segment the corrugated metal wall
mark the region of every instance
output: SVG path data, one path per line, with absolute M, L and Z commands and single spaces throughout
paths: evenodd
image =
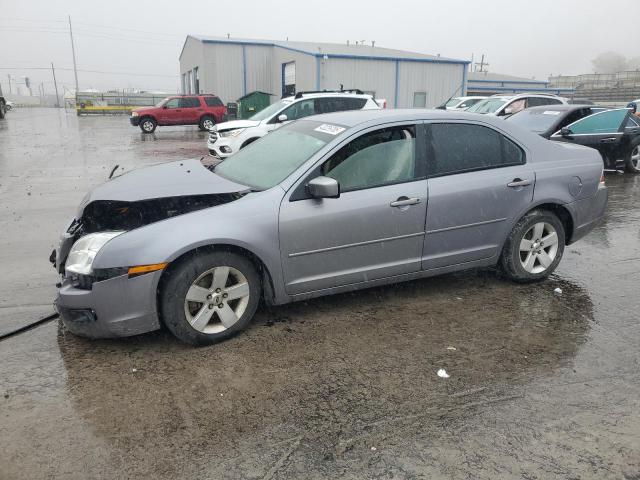
M 377 98 L 386 98 L 389 106 L 393 108 L 393 103 L 395 87 L 395 61 L 343 59 L 330 58 L 326 60 L 320 58 L 320 89 L 337 90 L 342 83 L 345 88 L 359 88 L 364 91 L 374 91 Z
M 464 95 L 461 87 L 463 80 L 465 65 L 424 62 L 399 62 L 398 83 L 398 108 L 409 108 L 413 107 L 414 92 L 426 92 L 426 107 L 431 108 L 439 106 L 450 97 Z
M 203 43 L 190 38 L 187 42 L 180 60 L 181 74 L 199 66 L 201 91 L 216 94 L 225 102 L 233 101 L 251 91 L 260 90 L 273 94 L 272 101 L 278 100 L 282 93 L 282 64 L 296 62 L 296 91 L 323 89 L 336 90 L 342 83 L 345 88 L 359 88 L 365 91 L 375 92 L 376 98 L 385 98 L 389 107 L 404 108 L 413 107 L 414 93 L 426 92 L 426 107 L 433 107 L 439 105 L 451 96 L 464 94 L 463 84 L 465 65 L 444 63 L 346 58 L 320 58 L 279 47 L 225 43 Z

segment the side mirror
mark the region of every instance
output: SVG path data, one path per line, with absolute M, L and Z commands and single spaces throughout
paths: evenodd
M 167 109 L 168 108 L 166 104 L 162 106 L 162 109 Z
M 340 194 L 340 187 L 338 181 L 332 178 L 324 176 L 318 176 L 310 181 L 306 186 L 308 193 L 315 198 L 339 198 Z
M 461 109 L 466 109 L 467 107 L 468 106 L 464 103 L 460 105 L 456 108 Z
M 566 137 L 570 137 L 573 133 L 570 128 L 566 127 L 563 127 L 560 131 L 561 136 Z
M 278 122 L 284 122 L 288 120 L 288 118 L 286 114 L 282 114 L 278 116 Z

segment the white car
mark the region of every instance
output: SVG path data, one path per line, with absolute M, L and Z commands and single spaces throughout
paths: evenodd
M 221 158 L 225 158 L 235 153 L 245 146 L 262 137 L 271 131 L 294 120 L 316 114 L 350 110 L 373 109 L 381 109 L 372 95 L 365 94 L 358 90 L 354 91 L 334 92 L 300 92 L 293 96 L 284 98 L 262 110 L 247 120 L 236 120 L 217 124 L 210 131 L 207 144 L 210 155 Z
M 486 96 L 464 96 L 460 97 L 454 97 L 447 101 L 445 105 L 446 110 L 464 110 L 487 98 Z
M 526 93 L 514 95 L 494 95 L 483 100 L 477 103 L 465 111 L 472 113 L 486 114 L 507 117 L 527 108 L 539 106 L 550 105 L 568 104 L 568 99 L 550 94 L 543 94 Z

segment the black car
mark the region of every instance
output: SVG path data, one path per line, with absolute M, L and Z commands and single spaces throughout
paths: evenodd
M 508 121 L 516 123 L 550 140 L 575 143 L 591 147 L 597 149 L 601 154 L 606 167 L 610 169 L 616 169 L 619 162 L 623 163 L 627 171 L 631 173 L 640 173 L 640 118 L 635 116 L 627 109 L 610 109 L 589 105 L 553 105 L 526 109 L 510 117 Z

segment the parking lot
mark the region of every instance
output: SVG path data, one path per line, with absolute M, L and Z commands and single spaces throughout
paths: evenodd
M 294 479 L 573 478 L 640 478 L 640 325 L 638 321 L 640 270 L 639 175 L 608 174 L 609 206 L 605 221 L 583 240 L 567 248 L 559 268 L 546 283 L 516 286 L 489 270 L 450 275 L 266 309 L 262 306 L 253 325 L 235 338 L 209 348 L 184 346 L 165 331 L 118 340 L 87 340 L 68 333 L 56 320 L 0 342 L 0 478 L 181 478 Z M 195 127 L 162 127 L 149 136 L 130 126 L 126 116 L 77 117 L 73 112 L 36 108 L 14 110 L 0 125 L 0 260 L 4 279 L 0 284 L 0 335 L 51 313 L 57 277 L 47 258 L 87 189 L 105 180 L 114 167 L 124 170 L 141 165 L 206 155 L 206 136 Z M 439 368 L 445 368 L 451 378 L 438 378 Z

